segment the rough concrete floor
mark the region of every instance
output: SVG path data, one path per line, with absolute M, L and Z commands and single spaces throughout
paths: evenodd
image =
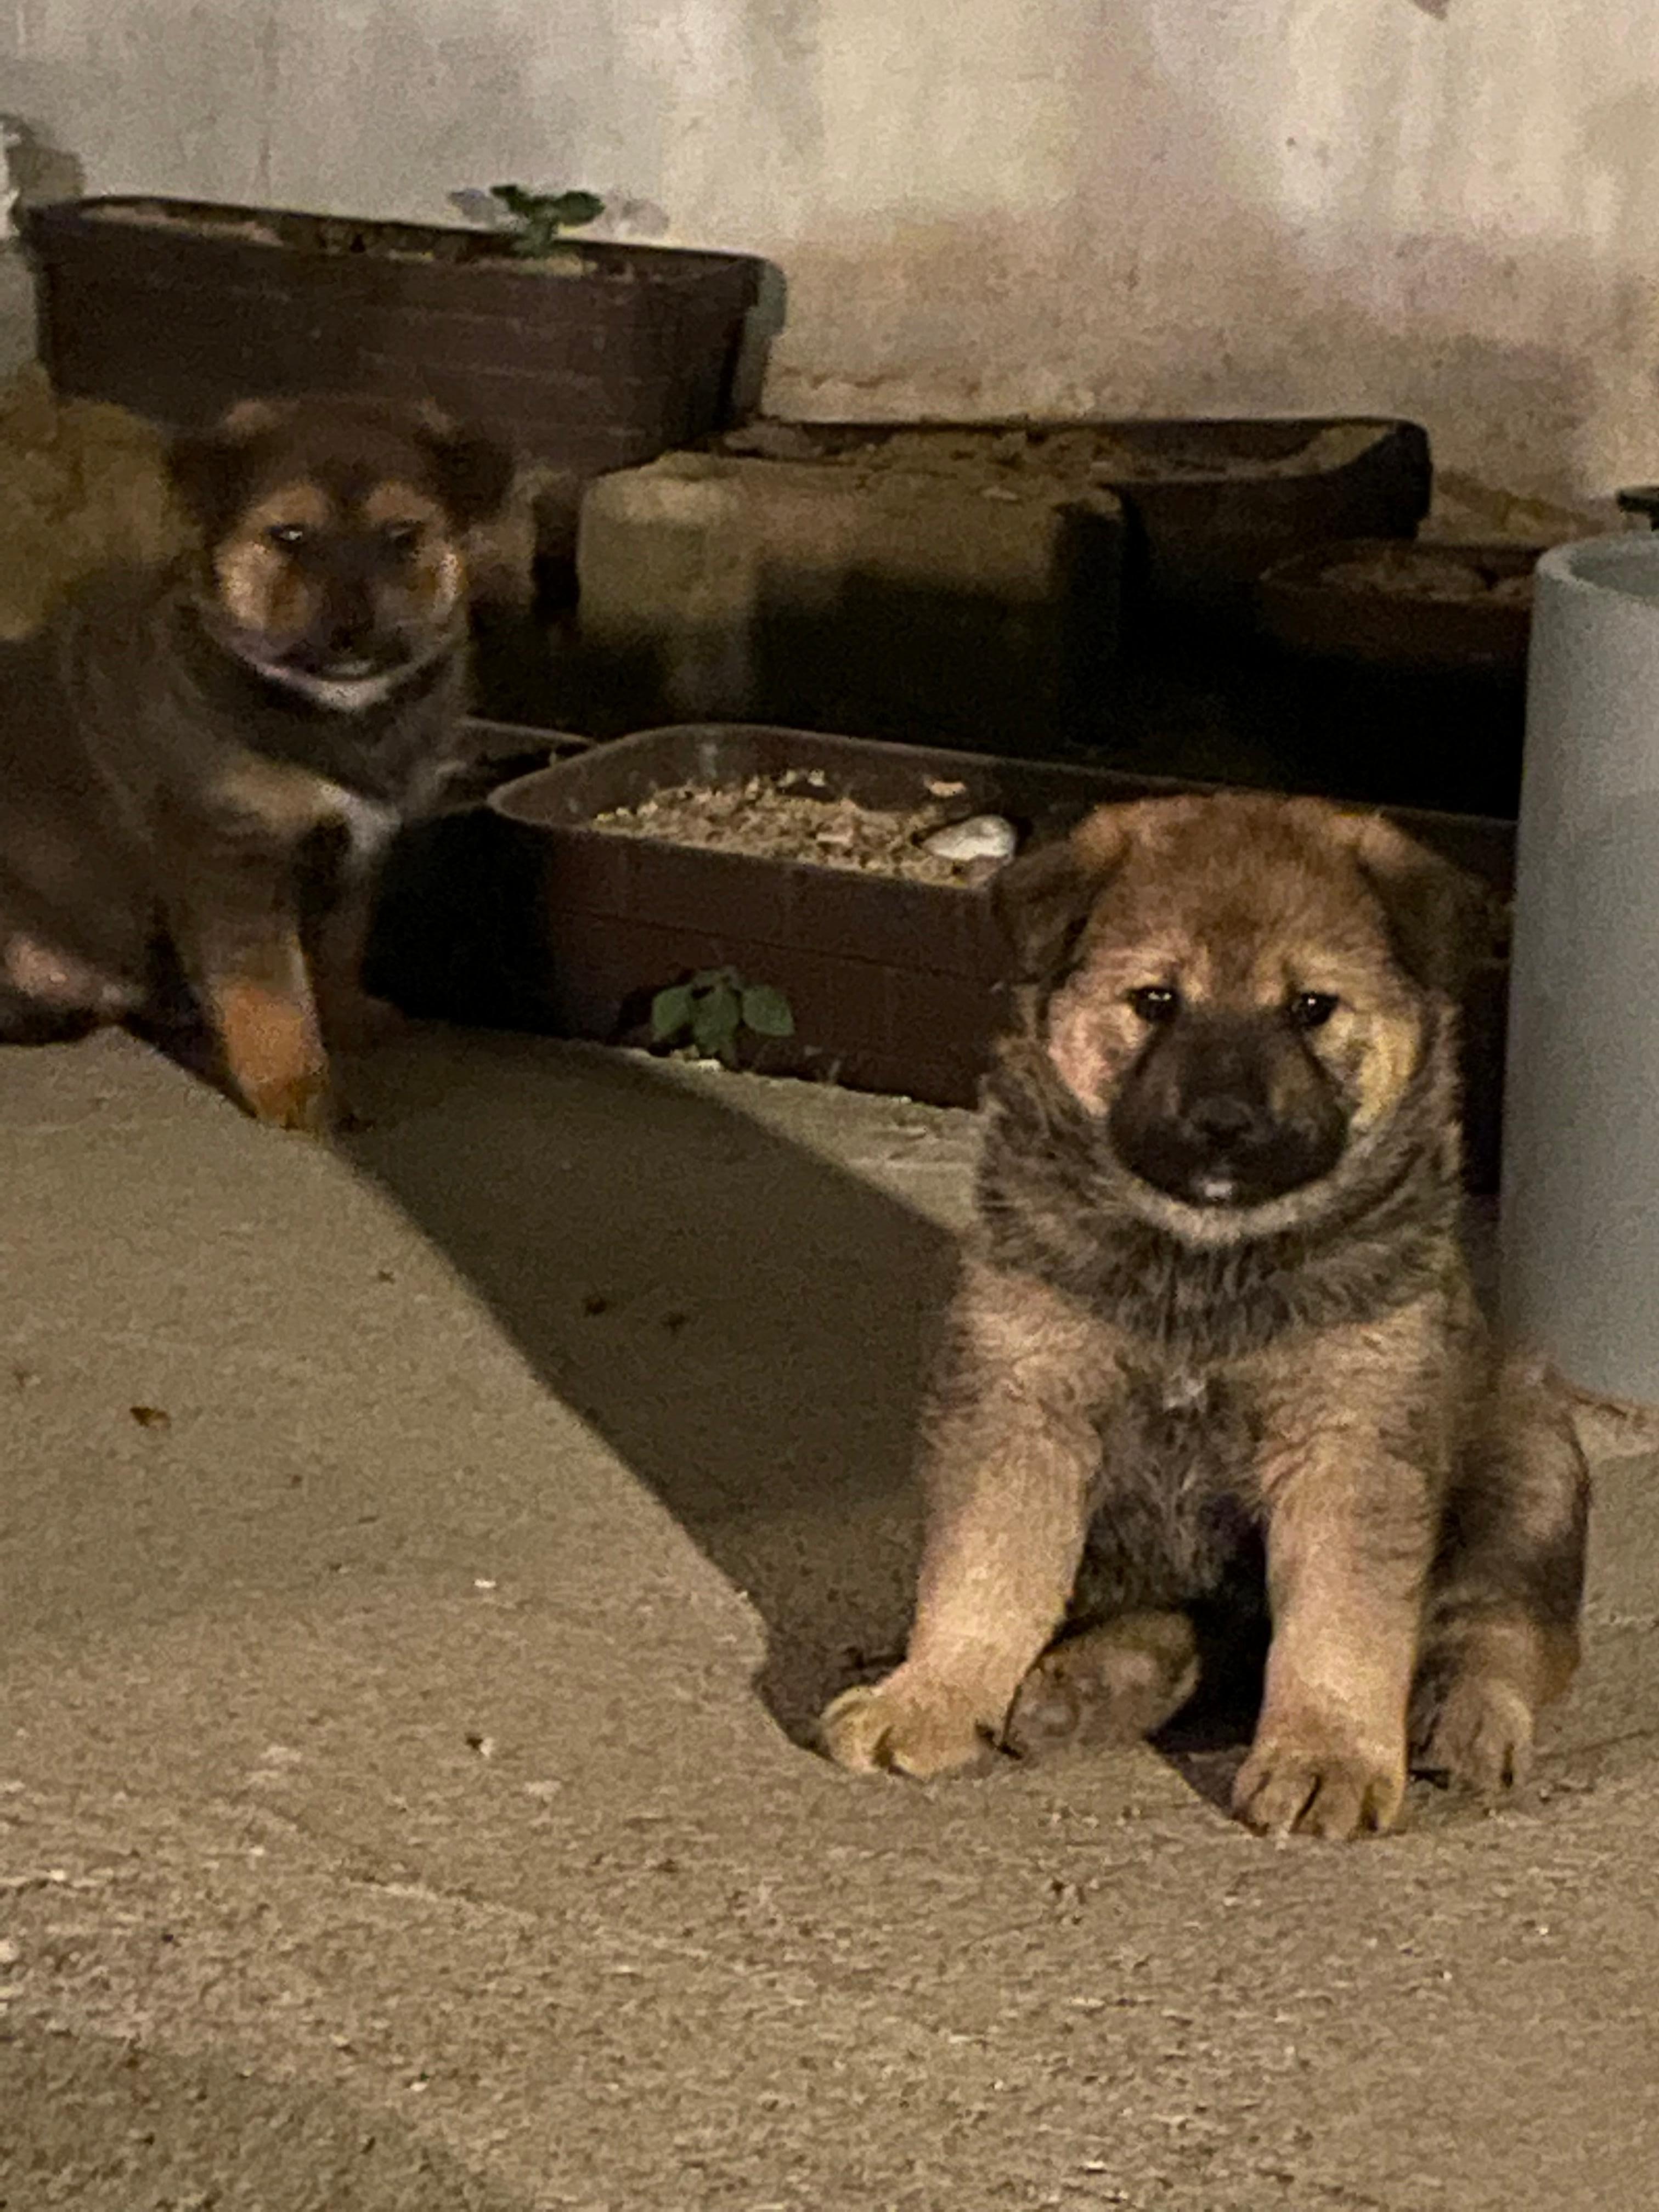
M 618 2212 L 635 2207 L 813 2212 L 1128 2207 L 1199 2212 L 1486 2212 L 1648 2206 L 1659 2189 L 1659 1910 L 1652 1832 L 1659 1790 L 1659 1489 L 1644 1462 L 1602 1469 L 1589 1665 L 1533 1788 L 1495 1817 L 1423 1792 L 1397 1838 L 1349 1849 L 1254 1841 L 1211 1802 L 1227 1761 L 1127 1751 L 933 1788 L 842 1777 L 791 1740 L 827 1688 L 897 1643 L 915 1534 L 904 1480 L 916 1350 L 966 1189 L 966 1118 L 503 1039 L 448 1037 L 404 1048 L 374 1073 L 379 1121 L 347 1159 L 262 1132 L 127 1042 L 0 1057 L 0 2205 L 7 2212 Z

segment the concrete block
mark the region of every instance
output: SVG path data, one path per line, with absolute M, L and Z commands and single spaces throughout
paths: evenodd
M 939 475 L 889 470 L 878 475 L 743 457 L 677 453 L 597 483 L 584 502 L 577 554 L 583 651 L 592 677 L 617 720 L 757 720 L 1018 753 L 1099 733 L 1120 629 L 1124 512 L 1115 495 L 1036 482 L 987 491 Z

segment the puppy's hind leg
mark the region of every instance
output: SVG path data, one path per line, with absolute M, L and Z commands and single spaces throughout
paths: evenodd
M 0 987 L 0 1044 L 33 1046 L 76 1042 L 103 1024 L 103 1018 L 96 1012 L 79 1008 L 65 1008 L 31 999 Z
M 1540 1707 L 1565 1692 L 1577 1667 L 1589 1504 L 1589 1475 L 1566 1407 L 1544 1376 L 1517 1358 L 1500 1367 L 1482 1430 L 1474 1441 L 1451 1492 L 1432 1581 L 1412 1707 L 1413 1765 L 1416 1769 L 1492 1796 L 1525 1778 Z
M 27 932 L 9 931 L 0 922 L 0 1043 L 34 1045 L 76 1041 L 97 1028 L 119 1019 L 131 1006 L 132 994 L 92 966 Z
M 1008 1748 L 1020 1757 L 1037 1757 L 1066 1746 L 1131 1742 L 1156 1733 L 1188 1702 L 1199 1685 L 1200 1654 L 1194 1623 L 1184 1612 L 1144 1610 L 1121 1614 L 1062 1638 L 1050 1648 L 1025 1677 L 1010 1713 L 1006 1738 Z

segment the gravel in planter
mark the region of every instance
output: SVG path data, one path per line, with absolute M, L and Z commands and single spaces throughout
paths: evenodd
M 719 450 L 732 456 L 817 463 L 872 477 L 890 471 L 945 475 L 967 485 L 977 477 L 980 490 L 1011 489 L 1014 495 L 1049 496 L 1055 483 L 1078 489 L 1103 483 L 1109 488 L 1164 478 L 1234 481 L 1305 476 L 1346 466 L 1378 443 L 1378 424 L 1371 422 L 1337 422 L 1315 427 L 1279 452 L 1229 451 L 1224 439 L 1194 422 L 1188 444 L 1141 445 L 1123 428 L 1018 426 L 1000 429 L 923 426 L 888 431 L 878 426 L 825 426 L 768 421 L 726 435 Z
M 592 817 L 591 827 L 604 833 L 636 836 L 694 848 L 866 872 L 913 881 L 970 888 L 995 872 L 997 859 L 978 854 L 957 860 L 929 846 L 929 840 L 962 820 L 963 784 L 934 779 L 928 800 L 908 808 L 872 807 L 831 789 L 827 772 L 815 769 L 797 775 L 754 776 L 723 787 L 684 784 L 665 787 L 630 806 L 604 811 Z M 959 800 L 955 812 L 948 803 L 952 795 Z

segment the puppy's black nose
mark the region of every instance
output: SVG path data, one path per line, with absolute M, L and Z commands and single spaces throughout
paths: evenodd
M 1235 1148 L 1249 1144 L 1263 1133 L 1263 1115 L 1249 1101 L 1234 1093 L 1212 1093 L 1194 1101 L 1187 1109 L 1182 1119 L 1192 1137 L 1210 1146 Z

